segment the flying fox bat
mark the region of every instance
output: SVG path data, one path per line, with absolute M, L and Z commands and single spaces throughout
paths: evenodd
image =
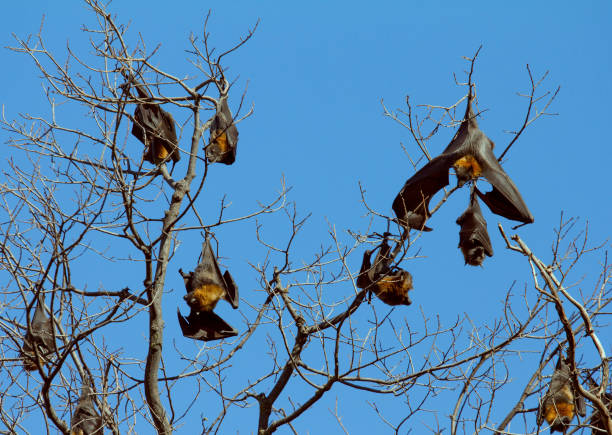
M 95 410 L 92 398 L 92 391 L 86 380 L 82 386 L 81 395 L 71 419 L 71 435 L 89 435 L 98 434 L 102 435 L 104 423 L 100 415 Z
M 549 388 L 538 410 L 537 421 L 539 427 L 545 419 L 550 426 L 550 432 L 559 431 L 565 433 L 576 413 L 584 417 L 586 413 L 584 398 L 581 396 L 576 397 L 572 384 L 569 365 L 559 355 L 559 359 L 553 373 Z
M 156 165 L 162 163 L 170 157 L 175 163 L 180 160 L 180 154 L 178 148 L 178 143 L 175 126 L 175 122 L 171 114 L 162 109 L 159 104 L 145 102 L 137 104 L 134 114 L 135 121 L 132 128 L 132 134 L 145 145 L 145 152 L 144 159 L 149 162 Z M 132 79 L 140 100 L 150 100 L 151 98 L 149 94 L 145 89 L 143 85 L 136 82 Z
M 30 328 L 26 333 L 21 351 L 21 356 L 25 370 L 30 371 L 37 370 L 39 363 L 41 367 L 49 360 L 52 353 L 55 349 L 55 346 L 52 319 L 46 317 L 44 310 L 44 299 L 40 293 L 37 299 L 37 305 L 33 316 L 30 321 Z M 36 359 L 36 351 L 38 354 L 38 365 Z
M 459 187 L 482 176 L 493 186 L 492 191 L 485 193 L 477 192 L 493 213 L 524 223 L 532 223 L 534 220 L 515 185 L 503 169 L 493 153 L 494 144 L 479 128 L 472 107 L 473 94 L 470 86 L 464 119 L 451 142 L 441 154 L 430 161 L 412 176 L 407 181 L 395 199 L 392 206 L 400 224 L 405 227 L 420 230 L 431 230 L 423 225 L 430 216 L 429 202 L 437 192 L 449 184 L 449 168 L 454 167 Z
M 181 314 L 179 309 L 177 313 L 182 332 L 185 337 L 206 341 L 220 339 L 237 335 L 239 333 L 213 312 L 218 301 L 223 298 L 236 309 L 239 303 L 238 288 L 228 270 L 222 275 L 208 238 L 203 245 L 201 261 L 193 272 L 185 273 L 179 268 L 179 272 L 183 278 L 187 292 L 184 298 L 192 310 L 186 319 Z
M 463 254 L 466 264 L 474 266 L 482 265 L 486 255 L 490 257 L 493 255 L 493 251 L 487 229 L 487 224 L 482 214 L 481 209 L 473 190 L 470 199 L 470 204 L 461 216 L 455 221 L 460 227 L 460 234 L 459 247 Z
M 393 272 L 389 266 L 389 259 L 390 247 L 384 239 L 375 258 L 373 267 L 371 264 L 371 256 L 373 251 L 365 251 L 363 257 L 361 269 L 356 284 L 360 288 L 374 292 L 383 302 L 389 305 L 411 305 L 411 300 L 407 292 L 413 288 L 412 277 L 410 273 L 400 268 Z
M 227 94 L 221 97 L 217 106 L 217 110 L 210 127 L 210 143 L 206 149 L 206 157 L 210 163 L 220 162 L 229 165 L 234 163 L 236 155 L 238 138 L 238 131 L 234 123 L 233 118 L 228 105 L 227 98 Z
M 590 420 L 590 425 L 592 429 L 592 435 L 602 435 L 607 433 L 602 417 L 596 409 Z M 612 416 L 612 394 L 608 392 L 604 392 L 601 399 L 608 411 Z M 594 381 L 592 381 L 590 389 L 593 394 L 599 386 Z M 607 416 L 602 416 L 605 418 Z

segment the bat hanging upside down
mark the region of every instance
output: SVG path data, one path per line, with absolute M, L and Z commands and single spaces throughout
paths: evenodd
M 559 431 L 565 433 L 576 413 L 584 417 L 586 413 L 584 398 L 581 395 L 577 397 L 572 385 L 569 365 L 564 361 L 560 355 L 547 392 L 538 410 L 537 421 L 539 427 L 545 419 L 550 426 L 550 432 Z
M 206 154 L 207 160 L 211 163 L 219 162 L 228 165 L 234 164 L 237 150 L 238 132 L 228 105 L 227 99 L 227 95 L 221 95 L 217 106 L 217 110 L 210 127 L 210 143 L 206 148 Z
M 477 194 L 494 213 L 509 219 L 531 224 L 534 220 L 515 185 L 503 169 L 493 153 L 494 144 L 479 128 L 472 107 L 473 94 L 470 86 L 464 119 L 451 142 L 441 154 L 430 161 L 412 176 L 405 184 L 395 199 L 392 206 L 400 224 L 405 227 L 425 231 L 432 231 L 424 225 L 430 215 L 429 202 L 437 192 L 449 184 L 449 168 L 454 167 L 459 187 L 469 181 L 473 181 L 483 176 L 493 187 L 492 191 L 483 194 L 476 188 Z
M 159 104 L 150 103 L 151 98 L 149 94 L 145 89 L 143 85 L 138 83 L 132 78 L 132 82 L 137 91 L 139 99 L 144 101 L 137 105 L 134 114 L 135 121 L 132 128 L 132 134 L 141 142 L 145 145 L 145 150 L 144 159 L 153 164 L 157 165 L 171 158 L 175 164 L 180 159 L 180 155 L 178 147 L 178 142 L 176 134 L 175 122 L 171 114 L 161 108 Z
M 410 273 L 402 269 L 398 268 L 393 272 L 389 266 L 389 258 L 390 248 L 385 238 L 381 244 L 373 266 L 371 264 L 371 256 L 373 251 L 365 251 L 362 262 L 360 273 L 356 282 L 357 287 L 371 291 L 376 294 L 378 298 L 388 305 L 411 305 L 411 300 L 407 292 L 413 288 L 412 277 Z
M 102 435 L 104 425 L 101 416 L 96 412 L 92 398 L 92 391 L 87 381 L 84 381 L 82 386 L 81 395 L 79 399 L 75 410 L 71 419 L 71 435 L 92 435 L 97 434 Z
M 49 361 L 55 349 L 53 325 L 52 319 L 47 317 L 44 312 L 44 299 L 40 293 L 37 298 L 37 305 L 33 315 L 30 321 L 30 329 L 26 332 L 23 345 L 20 354 L 25 370 L 30 371 L 36 370 L 40 364 L 41 368 L 45 363 Z
M 213 311 L 218 301 L 223 298 L 236 309 L 239 302 L 238 289 L 228 270 L 222 275 L 208 238 L 203 245 L 201 261 L 194 271 L 186 274 L 179 268 L 179 272 L 183 278 L 187 292 L 184 298 L 191 309 L 190 315 L 186 318 L 181 315 L 180 310 L 177 310 L 178 319 L 184 337 L 205 341 L 220 339 L 237 335 L 238 332 L 217 315 Z
M 473 189 L 470 198 L 470 204 L 463 214 L 458 218 L 456 222 L 460 227 L 460 236 L 459 247 L 463 254 L 466 264 L 474 266 L 482 265 L 486 255 L 490 257 L 493 255 L 493 251 L 487 229 L 487 225 L 482 213 L 481 209 Z

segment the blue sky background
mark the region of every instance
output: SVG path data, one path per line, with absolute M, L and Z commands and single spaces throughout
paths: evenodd
M 527 101 L 515 95 L 531 89 L 525 66 L 528 62 L 536 78 L 550 70 L 542 89 L 562 88 L 550 110 L 559 116 L 541 118 L 529 127 L 510 151 L 503 166 L 519 188 L 536 221 L 517 232 L 544 261 L 550 259 L 550 248 L 561 212 L 589 222 L 590 239 L 595 243 L 607 240 L 611 221 L 609 116 L 612 91 L 611 2 L 489 2 L 449 3 L 437 1 L 372 2 L 219 2 L 183 1 L 178 8 L 161 1 L 149 1 L 145 11 L 141 2 L 117 2 L 109 7 L 120 22 L 131 21 L 131 37 L 140 33 L 150 47 L 162 44 L 154 63 L 176 75 L 195 72 L 186 59 L 189 33 L 200 34 L 207 9 L 213 9 L 209 24 L 212 44 L 222 50 L 234 43 L 260 19 L 255 38 L 225 61 L 232 79 L 237 79 L 229 104 L 234 109 L 247 82 L 246 105 L 254 107 L 254 115 L 239 125 L 240 139 L 237 160 L 233 166 L 213 165 L 205 194 L 199 198 L 199 212 L 213 220 L 223 192 L 233 202 L 230 215 L 239 216 L 274 196 L 284 175 L 300 214 L 313 213 L 298 241 L 294 260 L 308 259 L 330 241 L 328 224 L 332 223 L 345 242 L 350 243 L 346 230 L 365 231 L 369 222 L 360 200 L 359 181 L 366 189 L 369 206 L 390 215 L 392 200 L 413 170 L 399 143 L 403 143 L 414 157 L 419 153 L 407 130 L 382 115 L 381 98 L 389 109 L 404 108 L 407 94 L 413 104 L 452 105 L 466 92 L 454 84 L 453 73 L 462 81 L 467 64 L 461 56 L 471 56 L 483 44 L 474 73 L 480 110 L 486 110 L 479 123 L 500 152 L 513 137 L 505 132 L 522 126 Z M 482 268 L 466 267 L 458 247 L 458 227 L 454 222 L 467 205 L 467 191 L 456 194 L 429 223 L 435 230 L 419 239 L 420 258 L 404 265 L 414 276 L 413 306 L 396 309 L 391 315 L 409 320 L 420 311 L 438 314 L 446 326 L 467 314 L 477 322 L 491 322 L 501 314 L 505 292 L 516 281 L 520 289 L 530 278 L 526 261 L 506 249 L 495 225 L 500 221 L 508 231 L 513 224 L 485 210 L 495 254 Z M 23 37 L 38 30 L 42 13 L 46 15 L 44 33 L 49 47 L 64 54 L 67 39 L 76 50 L 88 52 L 79 32 L 81 23 L 92 23 L 93 16 L 79 2 L 30 1 L 4 4 L 0 21 L 2 46 L 15 45 L 10 33 Z M 0 49 L 0 99 L 6 118 L 16 118 L 20 112 L 48 115 L 38 73 L 27 57 Z M 340 433 L 329 411 L 337 399 L 345 427 L 351 433 L 366 433 L 384 426 L 361 396 L 347 396 L 346 390 L 336 387 L 295 425 L 300 433 Z M 263 262 L 262 249 L 256 246 L 253 221 L 217 231 L 225 264 L 230 267 L 244 298 L 262 299 L 258 281 L 248 263 Z M 183 341 L 173 315 L 182 295 L 182 281 L 176 271 L 183 264 L 194 266 L 201 241 L 192 236 L 182 241 L 182 249 L 170 267 L 166 288 L 178 290 L 165 296 L 167 348 L 175 342 L 189 353 L 199 348 Z M 141 286 L 141 273 L 132 276 L 124 271 L 96 276 L 86 273 L 79 279 L 89 288 Z M 256 408 L 232 411 L 227 427 L 245 434 L 256 430 Z M 261 221 L 268 240 L 283 242 L 288 234 L 287 221 L 280 216 Z M 588 290 L 600 263 L 593 257 L 575 278 Z M 455 130 L 445 129 L 430 142 L 430 152 L 436 155 L 447 145 Z M 402 413 L 402 401 L 366 395 L 365 400 L 383 404 L 396 417 Z M 238 329 L 245 330 L 239 314 L 220 304 L 221 315 Z M 142 314 L 129 331 L 143 331 L 138 337 L 116 336 L 124 340 L 143 341 L 147 318 Z M 235 367 L 258 360 L 253 347 L 236 358 Z M 435 418 L 434 412 L 407 425 L 418 433 Z M 441 403 L 436 418 L 447 427 L 451 405 Z M 199 428 L 200 415 L 185 419 L 186 427 Z M 607 351 L 611 351 L 609 327 L 601 332 Z M 354 271 L 359 270 L 361 250 L 353 255 Z M 372 230 L 385 231 L 380 221 L 373 222 Z M 12 148 L 6 148 L 8 157 L 20 158 Z M 389 311 L 376 300 L 380 313 Z

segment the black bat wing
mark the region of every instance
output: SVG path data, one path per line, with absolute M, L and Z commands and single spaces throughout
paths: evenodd
M 158 140 L 160 141 L 160 145 L 163 143 L 166 149 L 170 150 L 170 156 L 175 163 L 180 160 L 180 153 L 178 149 L 178 141 L 176 133 L 175 121 L 172 115 L 168 112 L 160 108 L 161 112 L 161 117 L 160 132 Z
M 372 282 L 370 278 L 370 272 L 372 268 L 371 265 L 371 257 L 372 251 L 366 250 L 363 255 L 362 263 L 359 274 L 356 281 L 356 286 L 361 289 L 365 289 L 369 287 Z
M 480 150 L 479 157 L 482 167 L 482 176 L 494 187 L 491 191 L 484 194 L 476 189 L 477 194 L 493 213 L 504 217 L 508 219 L 526 223 L 533 223 L 534 219 L 517 188 L 513 182 L 503 169 L 494 155 L 490 147 L 485 147 Z
M 182 316 L 179 309 L 177 309 L 177 314 L 179 322 L 183 335 L 188 338 L 204 341 L 208 341 L 227 338 L 228 337 L 236 336 L 238 332 L 217 315 L 212 312 L 196 312 L 192 310 L 189 316 L 186 318 Z
M 478 202 L 475 195 L 472 193 L 469 208 L 457 219 L 456 223 L 460 226 L 460 236 L 459 247 L 463 253 L 466 264 L 475 265 L 481 265 L 484 259 L 485 254 L 490 257 L 493 256 L 493 250 L 487 229 L 487 225 Z
M 390 261 L 390 253 L 391 249 L 385 238 L 381 244 L 378 252 L 374 261 L 374 265 L 371 269 L 370 276 L 371 281 L 376 281 L 379 277 L 388 274 L 390 271 L 389 263 Z
M 237 309 L 239 304 L 239 295 L 238 288 L 229 271 L 230 270 L 226 270 L 223 275 L 224 281 L 226 285 L 226 289 L 225 300 L 231 304 L 234 309 Z
M 71 433 L 79 433 L 75 430 L 81 430 L 84 435 L 94 434 L 96 433 L 103 434 L 103 422 L 101 416 L 96 411 L 91 396 L 91 390 L 85 383 L 83 386 L 81 395 L 78 401 L 77 406 L 71 420 Z
M 206 149 L 206 157 L 210 163 L 220 162 L 229 165 L 234 163 L 237 151 L 238 131 L 235 125 L 226 97 L 220 99 L 219 107 L 211 124 L 210 131 L 210 144 Z
M 26 337 L 24 347 L 30 346 L 34 343 L 42 347 L 45 351 L 50 352 L 55 349 L 53 326 L 52 320 L 45 315 L 44 308 L 44 302 L 41 296 L 39 295 L 35 311 L 30 323 L 30 332 L 26 334 Z
M 449 171 L 453 158 L 446 154 L 443 154 L 430 161 L 418 171 L 410 178 L 406 182 L 394 200 L 392 207 L 397 217 L 400 224 L 405 227 L 425 231 L 430 231 L 432 230 L 424 225 L 430 215 L 429 210 L 429 203 L 432 197 L 440 190 L 449 184 Z

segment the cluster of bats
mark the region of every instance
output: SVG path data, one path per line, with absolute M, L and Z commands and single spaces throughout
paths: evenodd
M 467 183 L 471 183 L 471 192 L 469 206 L 455 222 L 460 226 L 459 245 L 466 264 L 480 267 L 486 257 L 494 255 L 485 219 L 482 214 L 478 198 L 484 202 L 492 212 L 506 218 L 524 223 L 532 223 L 534 219 L 516 186 L 503 169 L 493 152 L 494 144 L 479 128 L 472 106 L 473 100 L 472 87 L 470 83 L 465 114 L 459 128 L 450 143 L 440 155 L 432 159 L 408 179 L 394 200 L 392 208 L 397 217 L 397 221 L 405 230 L 432 231 L 425 224 L 430 215 L 429 204 L 432 197 L 449 184 L 449 169 L 453 168 L 457 177 L 457 186 L 461 187 Z M 407 305 L 411 303 L 408 293 L 412 288 L 412 277 L 409 272 L 392 265 L 394 259 L 388 255 L 390 251 L 386 235 L 378 248 L 378 253 L 372 266 L 371 261 L 372 251 L 365 251 L 360 272 L 356 283 L 359 288 L 367 290 L 375 294 L 384 302 L 390 305 Z M 493 186 L 491 192 L 483 193 L 476 187 L 476 182 L 481 176 Z
M 472 185 L 469 206 L 457 220 L 460 230 L 459 246 L 467 264 L 477 266 L 482 264 L 486 256 L 492 257 L 493 252 L 485 221 L 478 201 L 479 197 L 493 213 L 523 223 L 530 223 L 534 220 L 515 185 L 503 169 L 493 153 L 494 143 L 479 129 L 472 107 L 473 96 L 470 88 L 465 115 L 457 133 L 442 154 L 429 161 L 407 181 L 395 199 L 392 206 L 399 224 L 407 230 L 432 231 L 425 224 L 430 215 L 429 200 L 440 190 L 449 184 L 449 169 L 454 167 L 459 187 L 470 181 Z M 191 310 L 186 318 L 177 310 L 178 319 L 183 335 L 188 338 L 206 341 L 236 336 L 238 332 L 213 312 L 219 300 L 224 299 L 236 310 L 239 302 L 238 288 L 228 270 L 222 274 L 208 236 L 203 244 L 199 263 L 193 272 L 185 273 L 179 268 L 187 293 L 184 298 Z M 145 145 L 144 160 L 156 165 L 169 161 L 178 162 L 180 158 L 174 118 L 151 98 L 145 87 L 131 79 L 139 97 L 135 112 L 132 134 Z M 357 286 L 377 295 L 384 303 L 394 306 L 412 304 L 408 293 L 412 288 L 412 275 L 394 264 L 386 233 L 379 247 L 364 253 Z M 571 383 L 569 364 L 560 356 L 551 380 L 549 388 L 538 409 L 537 422 L 539 427 L 545 420 L 550 426 L 550 430 L 565 432 L 576 413 L 585 416 L 585 399 L 576 394 Z M 39 293 L 35 311 L 28 326 L 21 353 L 24 369 L 33 371 L 51 361 L 56 351 L 52 320 L 45 315 L 43 298 Z M 235 161 L 238 135 L 225 95 L 220 97 L 211 125 L 209 145 L 204 149 L 208 163 L 218 162 L 230 165 Z M 103 420 L 94 408 L 92 390 L 87 379 L 83 384 L 81 394 L 71 420 L 71 435 L 87 435 L 103 432 Z M 476 180 L 483 176 L 493 187 L 492 191 L 483 194 L 476 186 Z M 593 434 L 603 433 L 604 424 L 596 413 L 591 420 Z M 612 409 L 612 395 L 606 393 L 606 405 Z M 372 265 L 372 253 L 378 251 Z
M 185 273 L 179 269 L 188 293 L 184 298 L 191 309 L 189 316 L 183 317 L 178 309 L 178 319 L 183 335 L 189 338 L 206 341 L 234 336 L 239 333 L 213 312 L 218 300 L 225 299 L 236 309 L 239 301 L 238 289 L 229 271 L 221 272 L 208 237 L 203 245 L 200 262 L 193 272 Z M 145 147 L 143 159 L 158 166 L 171 160 L 175 163 L 181 160 L 174 118 L 170 113 L 161 108 L 159 103 L 155 102 L 145 87 L 130 77 L 128 89 L 132 87 L 137 91 L 137 103 L 133 118 L 132 133 Z M 46 317 L 43 296 L 40 294 L 35 300 L 36 307 L 28 325 L 20 355 L 25 370 L 34 371 L 53 361 L 56 350 L 52 318 Z M 235 162 L 238 138 L 238 132 L 227 102 L 227 91 L 220 96 L 216 106 L 216 112 L 211 122 L 209 143 L 205 148 L 205 155 L 208 163 L 221 163 L 229 165 Z M 104 425 L 101 416 L 97 413 L 92 399 L 93 393 L 88 381 L 84 381 L 81 394 L 71 420 L 71 435 L 89 435 L 103 432 Z
M 187 293 L 184 298 L 191 309 L 189 316 L 183 317 L 178 309 L 178 319 L 183 335 L 196 340 L 208 341 L 235 336 L 238 332 L 212 311 L 220 299 L 226 299 L 236 310 L 239 302 L 238 289 L 228 270 L 222 275 L 208 238 L 203 245 L 200 262 L 193 272 L 184 273 L 180 268 L 179 272 L 183 278 Z M 145 145 L 144 160 L 156 165 L 171 160 L 176 163 L 180 158 L 174 117 L 153 101 L 147 90 L 130 76 L 130 82 L 137 92 L 139 102 L 134 112 L 132 134 Z M 227 165 L 233 164 L 236 157 L 238 134 L 227 100 L 227 92 L 223 92 L 216 106 L 216 112 L 211 122 L 209 143 L 205 148 L 206 160 L 210 163 L 223 163 Z
M 53 319 L 46 316 L 43 297 L 40 293 L 36 299 L 36 306 L 34 313 L 29 322 L 20 354 L 25 370 L 32 371 L 42 368 L 45 364 L 52 362 L 56 351 L 54 335 Z M 102 418 L 97 412 L 92 399 L 93 393 L 88 380 L 84 380 L 82 387 L 81 394 L 71 419 L 71 435 L 81 435 L 102 434 L 104 425 Z

